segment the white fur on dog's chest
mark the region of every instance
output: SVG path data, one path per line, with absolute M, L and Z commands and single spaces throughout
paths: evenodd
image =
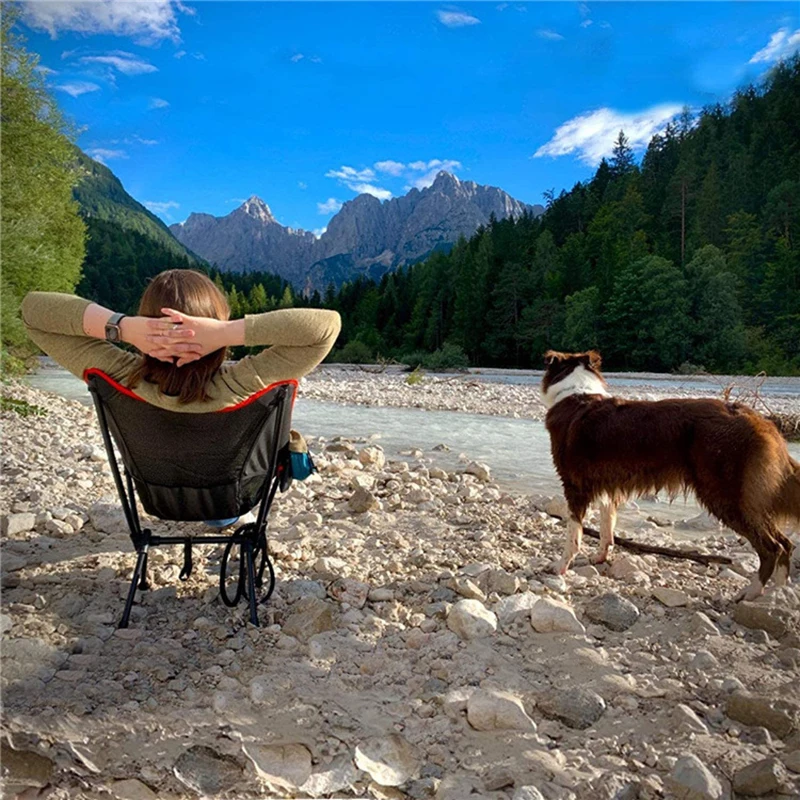
M 552 408 L 555 404 L 572 395 L 589 394 L 601 395 L 607 397 L 611 396 L 600 379 L 592 372 L 581 365 L 577 367 L 565 378 L 551 385 L 542 395 L 543 402 L 548 409 Z

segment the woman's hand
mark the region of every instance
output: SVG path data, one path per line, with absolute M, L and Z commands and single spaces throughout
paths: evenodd
M 181 366 L 199 358 L 203 355 L 194 341 L 194 331 L 187 326 L 180 325 L 171 317 L 153 318 L 137 316 L 124 317 L 120 325 L 122 340 L 136 347 L 140 352 L 163 361 Z
M 146 336 L 148 344 L 161 345 L 156 351 L 158 357 L 172 353 L 180 358 L 176 365 L 181 366 L 229 345 L 237 343 L 233 334 L 236 323 L 212 318 L 191 316 L 170 308 L 163 308 L 162 312 L 165 316 L 155 320 L 157 330 Z M 176 347 L 180 348 L 175 352 Z

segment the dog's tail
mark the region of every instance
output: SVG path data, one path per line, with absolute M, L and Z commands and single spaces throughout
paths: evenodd
M 800 521 L 800 463 L 790 458 L 790 470 L 787 474 L 781 487 L 777 495 L 775 503 L 775 512 L 782 517 Z

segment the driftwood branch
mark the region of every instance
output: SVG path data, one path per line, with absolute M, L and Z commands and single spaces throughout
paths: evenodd
M 700 553 L 694 550 L 683 550 L 655 545 L 650 545 L 638 542 L 628 538 L 615 535 L 614 540 L 615 545 L 628 549 L 634 552 L 654 554 L 676 559 L 690 560 L 707 565 L 712 563 L 731 564 L 733 559 L 725 556 Z M 595 539 L 600 539 L 600 533 L 592 528 L 584 527 L 583 534 Z

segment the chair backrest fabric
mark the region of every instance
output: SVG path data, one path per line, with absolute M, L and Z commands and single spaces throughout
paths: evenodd
M 84 378 L 102 406 L 110 432 L 146 512 L 162 519 L 188 521 L 228 518 L 246 513 L 261 500 L 267 478 L 277 466 L 270 463 L 273 453 L 287 453 L 291 420 L 291 412 L 297 381 L 286 381 L 274 384 L 235 406 L 209 413 L 184 413 L 165 410 L 152 405 L 99 370 L 87 370 Z

